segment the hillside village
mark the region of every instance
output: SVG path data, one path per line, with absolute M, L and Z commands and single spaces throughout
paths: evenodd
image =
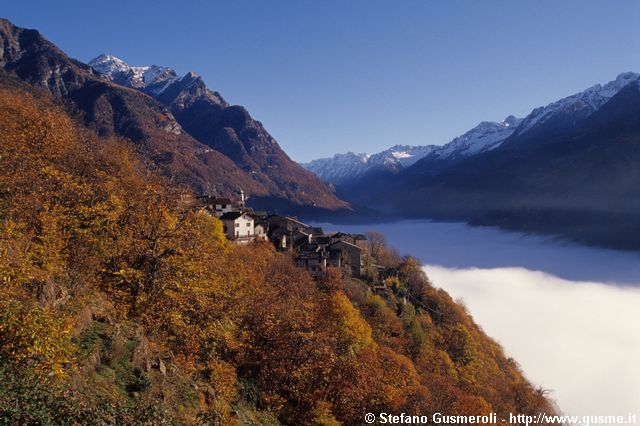
M 295 218 L 262 211 L 256 211 L 246 205 L 246 196 L 241 190 L 239 199 L 235 200 L 212 196 L 200 196 L 204 211 L 216 217 L 223 222 L 225 237 L 238 244 L 247 244 L 257 240 L 271 241 L 277 250 L 289 252 L 293 255 L 296 265 L 307 270 L 315 278 L 323 277 L 329 266 L 341 269 L 344 274 L 354 277 L 360 277 L 363 273 L 363 243 L 368 239 L 365 235 L 344 233 L 340 232 L 325 234 L 322 228 L 308 225 Z

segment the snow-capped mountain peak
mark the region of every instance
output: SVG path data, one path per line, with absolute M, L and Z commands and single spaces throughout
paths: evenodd
M 535 108 L 523 121 L 521 125 L 517 130 L 517 134 L 523 134 L 535 126 L 544 123 L 553 117 L 563 113 L 568 114 L 576 118 L 585 118 L 597 110 L 616 94 L 624 87 L 633 82 L 640 80 L 640 74 L 629 72 L 625 72 L 620 74 L 613 80 L 603 85 L 599 84 L 594 85 L 583 91 L 561 99 L 546 106 Z
M 317 159 L 300 165 L 311 171 L 325 181 L 333 183 L 340 183 L 354 177 L 362 175 L 368 169 L 367 164 L 370 157 L 364 153 L 357 154 L 352 152 L 348 152 L 343 154 L 335 154 L 333 157 Z
M 496 122 L 484 121 L 462 135 L 455 138 L 435 151 L 435 156 L 440 159 L 449 159 L 463 157 L 488 151 L 497 148 L 507 137 L 511 136 L 523 120 L 510 115 L 501 122 Z
M 120 84 L 139 89 L 148 89 L 155 94 L 159 94 L 174 81 L 178 80 L 178 76 L 173 69 L 156 65 L 144 66 L 131 66 L 122 60 L 112 55 L 106 54 L 101 54 L 88 63 L 95 71 L 113 81 Z
M 512 115 L 510 115 L 504 119 L 500 124 L 504 125 L 502 126 L 514 128 L 518 126 L 521 123 L 522 119 L 517 118 Z
M 114 56 L 107 54 L 102 54 L 90 61 L 89 64 L 93 69 L 102 75 L 112 76 L 119 72 L 124 73 L 129 71 L 131 67 L 120 59 Z
M 440 160 L 449 160 L 463 157 L 494 149 L 513 133 L 522 120 L 513 116 L 508 116 L 503 122 L 496 122 L 483 121 L 471 130 L 442 146 L 436 145 L 413 146 L 409 145 L 395 145 L 388 149 L 371 155 L 350 153 L 342 154 L 337 154 L 330 158 L 317 159 L 302 165 L 325 181 L 338 184 L 357 178 L 372 170 L 382 170 L 395 173 L 411 166 L 422 158 L 429 157 Z
M 422 146 L 400 145 L 394 145 L 393 147 L 378 153 L 371 155 L 368 162 L 374 167 L 386 164 L 388 168 L 393 167 L 399 170 L 410 166 L 420 159 L 433 151 L 435 147 L 431 145 Z
M 350 152 L 343 154 L 337 154 L 329 158 L 318 159 L 302 165 L 325 181 L 337 184 L 359 177 L 372 170 L 384 170 L 392 172 L 397 172 L 413 164 L 417 161 L 433 151 L 437 147 L 432 145 L 424 146 L 396 145 L 388 149 L 371 155 L 365 153 L 357 154 Z

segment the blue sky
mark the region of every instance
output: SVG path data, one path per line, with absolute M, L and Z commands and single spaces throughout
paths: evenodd
M 20 26 L 37 28 L 71 56 L 86 62 L 101 53 L 111 53 L 134 65 L 155 64 L 173 67 L 179 74 L 192 70 L 202 75 L 209 87 L 220 92 L 230 103 L 244 105 L 269 131 L 294 160 L 303 161 L 347 151 L 375 152 L 396 144 L 443 144 L 484 120 L 501 120 L 511 113 L 523 117 L 535 107 L 614 78 L 619 72 L 640 70 L 640 2 L 633 0 L 606 1 L 548 0 L 524 1 L 474 0 L 424 1 L 327 0 L 139 1 L 56 1 L 3 1 L 0 14 Z

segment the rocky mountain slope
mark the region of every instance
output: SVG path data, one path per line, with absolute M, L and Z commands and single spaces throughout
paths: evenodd
M 291 160 L 274 139 L 264 128 L 262 124 L 252 118 L 247 110 L 241 106 L 230 106 L 219 93 L 210 90 L 199 75 L 192 72 L 180 77 L 170 68 L 155 66 L 131 67 L 123 61 L 111 55 L 101 55 L 89 62 L 93 69 L 112 81 L 137 89 L 152 96 L 168 107 L 178 122 L 187 133 L 210 148 L 225 155 L 271 194 L 284 193 L 288 199 L 303 199 L 307 205 L 340 208 L 346 207 L 312 174 Z
M 123 63 L 117 63 L 117 73 L 105 78 L 85 64 L 70 58 L 36 31 L 16 27 L 7 20 L 0 20 L 0 66 L 7 72 L 38 88 L 46 90 L 63 103 L 87 126 L 104 136 L 115 135 L 124 137 L 132 141 L 148 161 L 172 179 L 201 193 L 216 193 L 222 195 L 234 195 L 242 188 L 261 207 L 270 207 L 276 204 L 290 212 L 319 209 L 332 210 L 348 208 L 347 204 L 336 197 L 329 187 L 287 157 L 259 123 L 251 119 L 242 107 L 230 107 L 216 94 L 208 90 L 201 79 L 190 73 L 179 80 L 171 69 L 160 67 L 129 67 Z M 230 154 L 233 149 L 241 146 L 253 162 L 242 161 Z M 171 90 L 160 90 L 159 84 L 166 85 L 169 81 L 174 83 Z M 202 128 L 203 123 L 216 123 L 212 127 Z M 211 140 L 205 139 L 209 132 L 216 135 Z M 152 96 L 165 94 L 161 101 Z
M 345 277 L 332 267 L 322 279 L 313 279 L 304 268 L 296 267 L 292 254 L 278 251 L 268 242 L 246 245 L 231 244 L 225 237 L 221 221 L 203 212 L 195 197 L 150 166 L 132 146 L 115 137 L 99 137 L 70 116 L 50 95 L 0 70 L 0 202 L 0 425 L 93 425 L 116 426 L 165 425 L 361 425 L 364 412 L 494 414 L 504 419 L 514 412 L 530 415 L 557 412 L 544 391 L 528 382 L 519 368 L 447 293 L 431 284 L 417 260 L 396 255 L 379 239 L 365 247 L 368 280 Z M 376 293 L 370 287 L 383 264 L 387 291 Z

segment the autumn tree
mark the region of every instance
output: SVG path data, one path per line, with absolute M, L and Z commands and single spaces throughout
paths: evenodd
M 159 175 L 126 139 L 97 137 L 52 101 L 34 93 L 0 87 L 0 382 L 0 424 L 158 424 L 171 421 L 187 424 L 232 422 L 232 411 L 247 407 L 252 413 L 267 412 L 284 424 L 343 425 L 360 424 L 365 412 L 423 412 L 460 410 L 465 413 L 550 411 L 544 392 L 528 384 L 517 367 L 446 292 L 431 285 L 418 259 L 399 257 L 380 233 L 370 232 L 364 248 L 371 278 L 378 279 L 378 266 L 388 287 L 376 295 L 368 284 L 331 268 L 317 281 L 295 265 L 290 254 L 277 252 L 268 241 L 241 246 L 227 242 L 220 221 L 199 209 L 192 192 Z

